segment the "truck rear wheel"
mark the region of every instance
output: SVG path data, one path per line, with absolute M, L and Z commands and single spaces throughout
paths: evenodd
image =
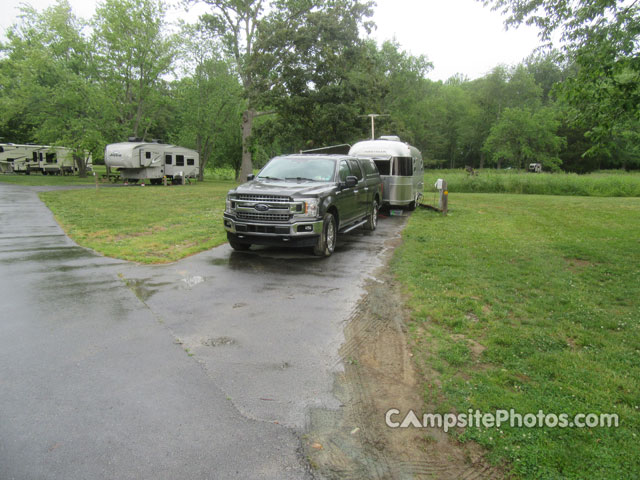
M 323 226 L 322 231 L 317 243 L 314 247 L 314 254 L 317 256 L 329 257 L 334 251 L 337 237 L 337 227 L 335 217 L 330 213 L 326 213 L 323 219 Z
M 244 251 L 248 250 L 251 246 L 251 244 L 249 243 L 244 243 L 239 240 L 236 235 L 232 234 L 234 233 L 227 232 L 227 238 L 230 245 L 234 250 L 239 251 Z

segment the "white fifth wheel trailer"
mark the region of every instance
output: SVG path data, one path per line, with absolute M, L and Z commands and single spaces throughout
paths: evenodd
M 5 173 L 22 173 L 26 174 L 39 173 L 46 175 L 72 174 L 77 173 L 78 169 L 73 157 L 73 153 L 71 149 L 65 147 L 41 145 L 19 144 L 0 144 L 0 172 Z M 90 153 L 86 152 L 83 159 L 85 163 L 87 171 L 92 171 L 92 161 Z
M 149 179 L 152 184 L 160 184 L 165 176 L 170 180 L 181 178 L 196 178 L 199 170 L 199 155 L 195 150 L 173 145 L 150 142 L 133 141 L 110 144 L 105 148 L 105 165 L 120 172 L 120 176 L 123 180 L 135 183 L 139 180 Z
M 383 136 L 376 140 L 369 140 L 358 142 L 350 148 L 349 155 L 361 158 L 368 158 L 374 160 L 383 181 L 383 205 L 407 207 L 412 210 L 420 203 L 424 187 L 424 169 L 422 155 L 418 149 L 402 141 L 396 136 Z

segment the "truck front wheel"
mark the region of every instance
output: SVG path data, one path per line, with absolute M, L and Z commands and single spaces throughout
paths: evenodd
M 228 241 L 230 245 L 234 250 L 239 251 L 245 251 L 249 249 L 251 245 L 251 244 L 242 242 L 233 234 L 227 231 L 227 235 Z
M 314 247 L 314 254 L 317 256 L 329 257 L 334 251 L 337 237 L 337 227 L 335 217 L 330 213 L 326 213 L 323 219 L 323 228 L 320 236 L 318 239 L 317 243 Z

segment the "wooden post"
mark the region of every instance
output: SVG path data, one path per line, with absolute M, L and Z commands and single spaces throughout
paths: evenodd
M 444 216 L 446 216 L 448 211 L 448 189 L 446 180 L 442 180 L 442 188 L 440 191 L 440 207 L 442 212 Z

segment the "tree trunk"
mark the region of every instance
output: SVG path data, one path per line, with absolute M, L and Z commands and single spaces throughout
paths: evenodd
M 237 177 L 237 180 L 244 182 L 249 174 L 253 173 L 252 155 L 249 149 L 249 143 L 252 132 L 252 128 L 253 120 L 256 116 L 256 111 L 252 109 L 248 109 L 243 113 L 242 120 L 242 159 L 240 171 Z
M 78 168 L 78 175 L 80 178 L 84 178 L 87 176 L 86 167 L 86 160 L 82 157 L 74 154 L 73 157 L 76 164 Z

